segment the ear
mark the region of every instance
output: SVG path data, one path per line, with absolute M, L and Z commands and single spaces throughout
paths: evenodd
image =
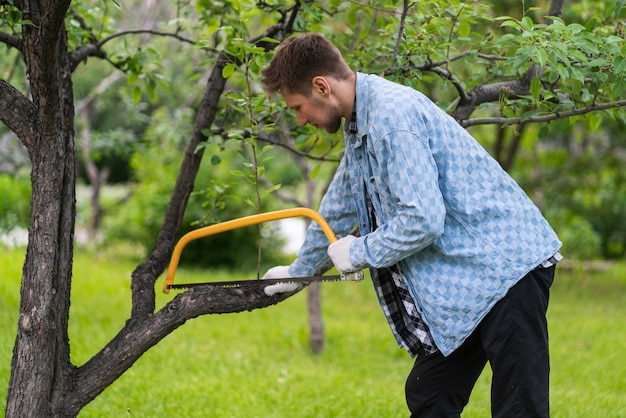
M 331 87 L 328 81 L 325 77 L 321 76 L 315 76 L 312 80 L 312 92 L 315 92 L 325 97 L 329 96 L 331 91 Z

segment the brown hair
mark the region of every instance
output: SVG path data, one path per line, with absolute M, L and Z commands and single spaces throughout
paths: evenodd
M 337 48 L 319 33 L 309 33 L 291 37 L 282 42 L 268 66 L 262 70 L 262 82 L 264 90 L 270 95 L 285 89 L 291 93 L 297 93 L 307 96 L 311 93 L 311 80 L 317 76 L 330 76 L 338 80 L 343 80 L 350 76 L 352 72 Z

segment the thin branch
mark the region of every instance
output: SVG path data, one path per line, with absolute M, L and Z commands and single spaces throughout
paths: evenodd
M 139 35 L 148 34 L 167 37 L 172 37 L 181 41 L 182 42 L 195 45 L 194 41 L 181 36 L 176 32 L 167 32 L 145 29 L 137 29 L 118 32 L 102 39 L 100 41 L 88 44 L 85 44 L 76 49 L 69 54 L 71 66 L 71 71 L 73 71 L 77 68 L 78 64 L 88 57 L 93 56 L 105 59 L 118 68 L 119 68 L 115 63 L 107 59 L 107 53 L 102 49 L 105 44 L 119 37 L 129 35 Z
M 545 115 L 539 115 L 524 119 L 518 118 L 495 117 L 487 118 L 481 118 L 462 120 L 459 123 L 464 127 L 493 124 L 509 125 L 523 123 L 530 123 L 549 122 L 555 120 L 563 119 L 575 116 L 583 115 L 591 112 L 611 109 L 613 108 L 626 107 L 626 100 L 622 100 L 615 102 L 609 102 L 563 112 L 557 112 Z
M 313 160 L 324 162 L 339 162 L 338 158 L 322 156 L 315 156 L 299 150 L 298 149 L 283 142 L 275 139 L 267 135 L 259 134 L 258 139 L 259 140 L 269 144 L 283 148 L 294 154 L 298 156 L 304 157 L 308 159 Z
M 395 66 L 397 59 L 399 51 L 400 45 L 401 45 L 406 21 L 406 17 L 408 13 L 409 7 L 408 0 L 404 0 L 403 6 L 403 10 L 401 16 L 399 24 L 397 37 L 395 45 L 394 50 L 390 64 L 389 70 L 393 70 Z
M 146 29 L 136 29 L 132 30 L 127 30 L 115 33 L 104 38 L 97 43 L 98 47 L 102 47 L 105 44 L 112 40 L 122 36 L 142 34 L 146 34 L 167 37 L 172 37 L 181 41 L 181 42 L 188 43 L 192 45 L 196 45 L 196 42 L 192 40 L 182 36 L 177 32 L 165 32 L 156 30 Z
M 464 58 L 473 53 L 474 52 L 469 50 L 447 59 L 439 61 L 426 63 L 421 65 L 412 64 L 398 69 L 389 68 L 383 72 L 383 76 L 387 76 L 395 74 L 399 72 L 406 76 L 408 75 L 411 70 L 418 70 L 422 72 L 431 72 L 437 74 L 443 79 L 451 82 L 457 91 L 461 103 L 466 103 L 471 101 L 471 97 L 465 90 L 461 82 L 448 70 L 442 67 L 446 66 L 450 63 Z M 479 58 L 491 61 L 503 61 L 511 58 L 477 53 Z
M 400 72 L 406 74 L 415 69 L 422 71 L 432 71 L 433 68 L 445 66 L 450 63 L 460 60 L 475 52 L 476 51 L 468 50 L 447 59 L 433 62 L 429 62 L 421 65 L 413 64 L 396 69 L 391 68 L 383 72 L 384 77 Z M 489 61 L 505 61 L 510 59 L 510 57 L 492 55 L 477 53 L 476 56 Z
M 460 97 L 461 103 L 463 103 L 471 100 L 471 98 L 465 90 L 463 85 L 449 70 L 439 67 L 434 67 L 428 70 L 438 75 L 445 80 L 450 81 L 457 91 Z

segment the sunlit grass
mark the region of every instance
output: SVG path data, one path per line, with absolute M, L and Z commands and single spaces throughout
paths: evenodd
M 326 283 L 321 286 L 326 345 L 322 355 L 312 355 L 309 350 L 306 292 L 301 293 L 276 306 L 245 313 L 205 316 L 191 320 L 149 351 L 126 373 L 83 410 L 81 417 L 392 417 L 408 416 L 403 393 L 404 380 L 413 362 L 409 356 L 397 348 L 378 305 L 370 282 L 355 283 Z M 553 417 L 626 417 L 626 364 L 623 360 L 626 337 L 626 272 L 623 266 L 617 266 L 602 274 L 560 271 L 553 287 L 549 314 L 552 357 L 551 397 Z M 75 262 L 69 330 L 73 361 L 79 366 L 97 352 L 122 327 L 130 313 L 130 275 L 136 263 L 122 257 L 96 256 L 78 253 Z M 18 251 L 2 251 L 0 258 L 0 389 L 2 396 L 0 406 L 3 411 L 19 305 L 19 284 L 23 254 Z M 485 370 L 477 385 L 463 417 L 489 417 L 489 370 Z M 207 276 L 235 279 L 250 278 L 243 275 L 235 277 L 225 272 L 183 270 L 179 272 L 188 280 L 204 281 Z M 162 278 L 157 283 L 158 307 L 173 296 L 160 294 Z

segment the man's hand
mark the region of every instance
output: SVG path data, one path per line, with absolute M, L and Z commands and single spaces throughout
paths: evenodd
M 264 289 L 264 293 L 268 296 L 272 296 L 278 293 L 287 293 L 295 291 L 298 287 L 298 283 L 292 282 L 286 282 L 267 286 Z M 289 266 L 275 266 L 277 267 L 270 268 L 262 278 L 263 279 L 272 279 L 283 278 L 287 279 L 292 277 L 289 272 Z
M 352 272 L 357 269 L 352 264 L 350 258 L 350 244 L 357 238 L 353 235 L 349 235 L 336 241 L 329 246 L 327 252 L 336 268 L 342 273 Z

